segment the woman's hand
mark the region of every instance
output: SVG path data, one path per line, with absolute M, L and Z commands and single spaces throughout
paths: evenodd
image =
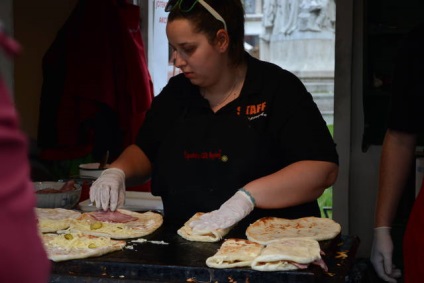
M 387 282 L 396 283 L 397 281 L 396 279 L 401 277 L 401 271 L 395 267 L 396 266 L 392 263 L 393 249 L 393 244 L 392 239 L 390 233 L 391 227 L 378 227 L 374 229 L 374 238 L 373 242 L 371 255 L 370 259 L 373 265 L 376 272 L 380 278 Z
M 115 168 L 110 168 L 103 171 L 99 178 L 93 183 L 90 189 L 90 201 L 95 203 L 96 207 L 99 209 L 115 211 L 119 207 L 123 205 L 125 200 L 125 173 L 121 169 Z
M 254 200 L 251 196 L 249 192 L 245 191 L 244 189 L 240 189 L 239 191 L 223 204 L 221 206 L 219 209 L 202 215 L 199 219 L 190 223 L 190 225 L 194 231 L 210 231 L 218 229 L 223 229 L 228 228 L 232 226 L 248 215 L 254 208 Z

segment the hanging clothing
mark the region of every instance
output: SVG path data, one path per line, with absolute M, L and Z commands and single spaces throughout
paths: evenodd
M 94 159 L 100 159 L 108 149 L 110 153 L 110 160 L 113 161 L 127 145 L 134 143 L 137 132 L 144 120 L 145 113 L 150 106 L 153 96 L 153 86 L 146 62 L 144 47 L 140 31 L 140 8 L 122 1 L 108 0 L 86 0 L 79 1 L 43 58 L 43 82 L 39 113 L 38 144 L 41 150 L 41 158 L 49 160 L 59 160 L 79 158 L 91 153 Z

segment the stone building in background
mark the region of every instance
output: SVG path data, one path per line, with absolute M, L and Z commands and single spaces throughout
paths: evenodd
M 248 37 L 250 29 L 258 33 L 257 41 L 251 41 L 251 53 L 263 60 L 272 62 L 296 74 L 304 83 L 313 96 L 328 124 L 333 124 L 334 69 L 335 59 L 335 17 L 336 5 L 335 0 L 244 0 L 246 15 L 246 29 Z M 258 26 L 258 20 L 261 25 L 260 32 Z

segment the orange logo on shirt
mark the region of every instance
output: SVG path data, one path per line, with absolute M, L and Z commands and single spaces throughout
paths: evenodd
M 266 117 L 267 115 L 265 111 L 266 109 L 266 102 L 262 102 L 262 103 L 251 105 L 243 106 L 243 109 L 242 106 L 237 107 L 237 115 L 245 115 L 250 121 L 262 117 Z

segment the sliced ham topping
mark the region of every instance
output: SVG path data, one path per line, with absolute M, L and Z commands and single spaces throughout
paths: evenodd
M 62 192 L 64 192 L 73 190 L 77 189 L 75 187 L 75 182 L 74 180 L 70 180 L 68 181 L 61 187 L 59 191 Z
M 308 264 L 303 264 L 291 261 L 288 261 L 289 263 L 295 266 L 299 269 L 304 269 L 308 268 Z
M 323 259 L 317 259 L 319 260 L 314 260 L 316 261 L 312 262 L 312 264 L 320 266 L 325 272 L 328 272 L 328 268 L 326 264 Z
M 113 211 L 96 211 L 89 214 L 94 218 L 99 221 L 108 222 L 121 223 L 125 223 L 137 220 L 138 218 L 116 211 L 112 212 Z

